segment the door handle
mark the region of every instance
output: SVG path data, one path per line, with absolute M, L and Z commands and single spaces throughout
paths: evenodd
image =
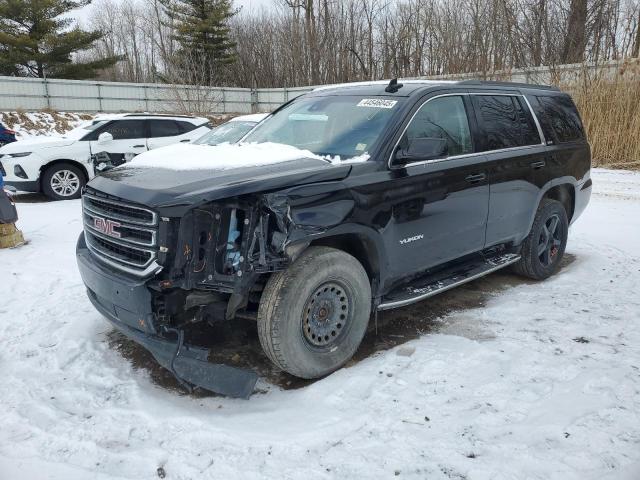
M 486 179 L 486 174 L 482 173 L 478 174 L 473 174 L 466 177 L 465 179 L 468 183 L 472 183 L 473 184 L 478 183 Z
M 144 145 L 135 145 L 131 148 L 143 148 L 146 146 Z
M 184 139 L 179 141 L 181 142 L 179 143 L 187 143 L 191 141 L 190 139 Z
M 530 164 L 533 169 L 539 169 L 543 168 L 546 164 L 546 162 L 544 161 L 535 161 L 537 162 L 533 162 Z

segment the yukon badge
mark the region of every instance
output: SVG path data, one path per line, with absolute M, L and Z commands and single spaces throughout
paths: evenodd
M 402 239 L 398 242 L 402 245 L 403 245 L 419 240 L 424 238 L 424 234 L 420 234 L 418 235 Z

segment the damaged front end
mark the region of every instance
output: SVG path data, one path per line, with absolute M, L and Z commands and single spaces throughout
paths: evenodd
M 303 159 L 258 167 L 204 171 L 173 171 L 166 169 L 140 169 L 128 164 L 96 177 L 87 186 L 83 195 L 84 233 L 78 241 L 77 262 L 91 302 L 116 328 L 151 351 L 160 364 L 172 371 L 187 387 L 194 385 L 229 396 L 247 397 L 253 390 L 258 377 L 254 372 L 207 362 L 211 352 L 187 343 L 184 338 L 200 327 L 238 319 L 256 320 L 262 291 L 271 273 L 287 268 L 308 245 L 312 237 L 341 222 L 354 205 L 352 201 L 335 194 L 352 167 L 331 165 L 321 159 Z
M 127 241 L 142 242 L 142 236 L 135 232 L 135 220 L 124 218 L 122 204 L 94 192 L 83 202 L 85 213 L 85 234 L 78 240 L 77 257 L 80 272 L 93 305 L 121 332 L 150 351 L 159 364 L 171 371 L 185 388 L 190 390 L 193 385 L 228 396 L 247 398 L 253 391 L 258 377 L 255 372 L 225 365 L 208 362 L 209 349 L 187 344 L 184 335 L 194 324 L 203 323 L 211 325 L 238 317 L 255 319 L 261 292 L 268 273 L 286 268 L 292 258 L 285 253 L 286 234 L 278 227 L 286 220 L 276 218 L 261 196 L 235 201 L 213 202 L 190 209 L 181 216 L 171 217 L 157 216 L 157 229 L 151 237 L 157 239 L 155 263 L 159 266 L 153 276 L 136 276 L 125 259 Z M 97 231 L 103 225 L 108 225 L 111 230 L 105 234 Z M 119 262 L 123 262 L 123 269 L 118 268 Z
M 286 268 L 290 259 L 280 247 L 286 238 L 277 229 L 277 222 L 259 198 L 239 201 L 226 201 L 220 204 L 212 203 L 189 210 L 180 220 L 175 239 L 172 243 L 175 247 L 173 252 L 167 247 L 165 274 L 149 284 L 151 288 L 167 295 L 176 295 L 184 298 L 182 309 L 173 308 L 171 313 L 178 316 L 179 310 L 188 311 L 194 306 L 190 304 L 189 296 L 194 292 L 200 292 L 191 302 L 200 302 L 201 311 L 197 316 L 206 317 L 210 314 L 218 319 L 232 319 L 239 310 L 246 309 L 251 300 L 252 294 L 262 291 L 258 281 L 261 275 Z

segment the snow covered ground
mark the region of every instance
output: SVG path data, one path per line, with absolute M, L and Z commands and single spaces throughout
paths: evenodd
M 526 282 L 503 271 L 417 305 L 387 314 L 391 320 L 364 342 L 380 346 L 388 339 L 406 336 L 395 329 L 406 320 L 422 327 L 424 335 L 389 349 L 375 348 L 333 375 L 301 388 L 286 390 L 264 383 L 266 393 L 255 395 L 248 401 L 209 396 L 190 396 L 156 382 L 148 368 L 138 368 L 110 343 L 109 326 L 89 304 L 75 264 L 74 245 L 81 228 L 79 202 L 19 203 L 20 225 L 31 244 L 0 255 L 0 479 L 153 479 L 164 473 L 167 479 L 331 478 L 504 479 L 594 479 L 638 480 L 640 470 L 640 174 L 599 170 L 593 172 L 595 193 L 586 212 L 571 229 L 565 264 L 559 274 L 543 283 Z

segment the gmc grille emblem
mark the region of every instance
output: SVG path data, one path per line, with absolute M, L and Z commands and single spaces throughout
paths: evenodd
M 107 219 L 99 217 L 93 217 L 94 228 L 101 233 L 117 238 L 121 238 L 121 234 L 115 230 L 116 227 L 120 227 L 121 225 L 120 223 Z

